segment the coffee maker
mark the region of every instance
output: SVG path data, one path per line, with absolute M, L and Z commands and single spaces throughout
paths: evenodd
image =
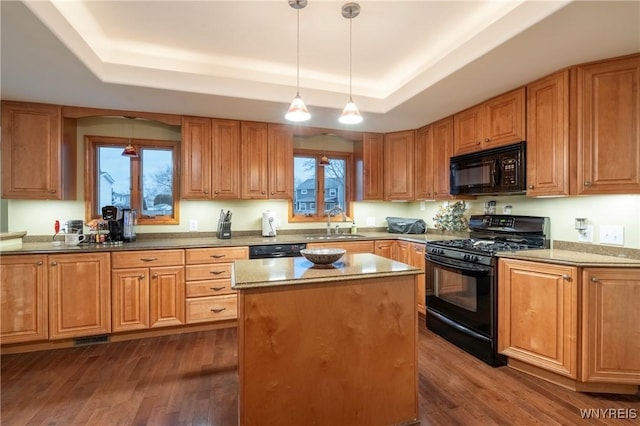
M 135 211 L 130 209 L 120 209 L 115 206 L 104 206 L 102 209 L 102 218 L 107 221 L 108 231 L 107 241 L 112 242 L 128 242 L 135 241 L 136 235 L 134 231 L 135 219 Z

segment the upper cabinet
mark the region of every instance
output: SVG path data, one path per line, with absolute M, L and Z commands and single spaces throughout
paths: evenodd
M 384 152 L 383 156 L 384 168 L 384 200 L 414 200 L 414 160 L 415 130 L 410 130 L 385 134 L 384 141 Z
M 527 196 L 569 196 L 569 168 L 569 70 L 564 70 L 534 82 L 527 86 L 527 145 L 526 149 L 527 175 Z
M 432 164 L 433 162 L 433 135 L 432 128 L 430 125 L 421 128 L 416 131 L 414 165 L 414 194 L 416 200 L 429 200 L 434 198 L 434 176 Z
M 448 117 L 432 124 L 433 142 L 433 160 L 432 164 L 434 187 L 434 198 L 438 200 L 445 200 L 454 198 L 450 194 L 450 157 L 453 156 L 453 127 L 454 121 L 453 117 Z
M 381 201 L 384 199 L 383 186 L 383 177 L 384 135 L 375 133 L 364 133 L 361 141 L 354 142 L 354 153 L 356 168 L 356 182 L 355 201 Z
M 472 152 L 505 145 L 526 140 L 525 125 L 525 88 L 520 88 L 499 96 L 454 115 L 454 155 Z
M 53 105 L 3 101 L 2 106 L 2 197 L 9 199 L 38 199 L 65 200 L 76 199 L 76 126 L 74 119 L 63 120 L 61 107 Z
M 268 124 L 268 164 L 269 186 L 269 198 L 274 199 L 286 199 L 288 200 L 293 198 L 293 131 L 290 126 L 273 124 Z
M 640 193 L 640 54 L 629 57 L 576 66 L 576 82 L 575 101 L 577 114 L 576 121 L 577 168 L 576 195 L 626 193 Z
M 233 120 L 223 120 L 195 117 L 183 117 L 182 126 L 182 199 L 240 199 L 240 122 Z

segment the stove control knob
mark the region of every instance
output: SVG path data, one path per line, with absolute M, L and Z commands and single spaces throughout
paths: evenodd
M 472 260 L 477 262 L 478 260 L 479 262 L 479 257 L 477 256 L 473 256 L 473 259 Z

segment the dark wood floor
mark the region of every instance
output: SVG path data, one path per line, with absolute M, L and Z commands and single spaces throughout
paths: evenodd
M 4 425 L 207 425 L 225 426 L 237 424 L 237 354 L 235 329 L 220 330 L 24 354 L 6 355 L 1 356 L 1 400 L 0 423 Z M 422 425 L 605 425 L 640 424 L 640 396 L 626 396 L 578 394 L 505 367 L 494 369 L 484 364 L 421 327 L 419 339 L 419 379 L 420 413 Z M 637 413 L 637 419 L 597 420 L 582 420 L 579 409 L 623 409 L 617 413 Z

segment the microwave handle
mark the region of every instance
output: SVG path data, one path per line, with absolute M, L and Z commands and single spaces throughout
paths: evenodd
M 492 180 L 492 187 L 496 187 L 500 181 L 501 180 L 501 176 L 500 161 L 501 160 L 497 159 L 493 161 Z

